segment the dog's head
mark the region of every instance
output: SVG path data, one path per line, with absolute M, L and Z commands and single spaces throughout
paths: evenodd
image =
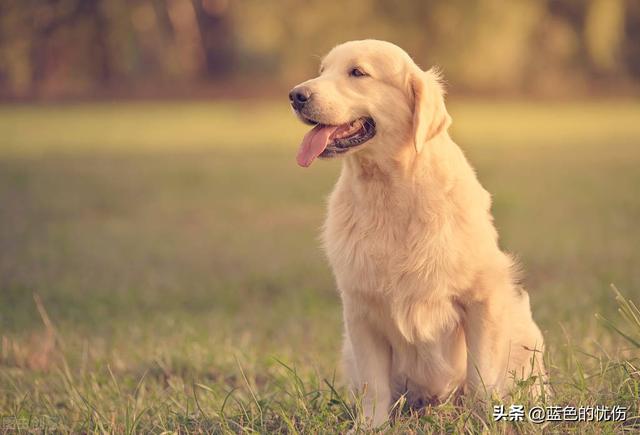
M 305 136 L 298 152 L 297 161 L 302 166 L 309 166 L 316 157 L 328 158 L 364 150 L 374 153 L 393 153 L 400 147 L 411 144 L 419 154 L 425 142 L 447 129 L 451 120 L 445 109 L 442 89 L 437 71 L 422 71 L 402 49 L 388 42 L 373 40 L 349 41 L 336 47 L 322 60 L 318 77 L 302 83 L 293 88 L 289 95 L 291 104 L 297 116 L 303 121 L 314 126 Z

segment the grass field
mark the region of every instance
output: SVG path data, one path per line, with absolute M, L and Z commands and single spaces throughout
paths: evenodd
M 303 171 L 293 159 L 304 130 L 282 103 L 143 103 L 0 107 L 0 432 L 46 428 L 74 432 L 345 432 L 353 425 L 353 408 L 337 372 L 341 332 L 341 310 L 332 277 L 319 246 L 318 235 L 324 214 L 325 199 L 339 171 L 339 162 L 320 162 Z M 518 255 L 525 269 L 535 317 L 546 337 L 554 398 L 543 398 L 543 405 L 628 406 L 626 422 L 571 423 L 493 422 L 490 405 L 446 403 L 418 414 L 406 412 L 392 426 L 398 432 L 611 432 L 638 430 L 640 321 L 620 315 L 611 283 L 632 300 L 640 300 L 640 103 L 617 101 L 524 104 L 464 101 L 449 105 L 454 121 L 451 133 L 477 168 L 481 181 L 494 194 L 494 210 L 503 248 Z M 597 312 L 631 335 L 626 340 L 596 317 Z M 529 403 L 518 392 L 507 403 Z

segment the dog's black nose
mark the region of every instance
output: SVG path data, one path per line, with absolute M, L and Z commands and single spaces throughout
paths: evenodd
M 309 100 L 311 96 L 311 93 L 308 88 L 302 87 L 297 87 L 292 90 L 289 94 L 289 98 L 292 105 L 296 110 L 301 110 L 304 106 Z

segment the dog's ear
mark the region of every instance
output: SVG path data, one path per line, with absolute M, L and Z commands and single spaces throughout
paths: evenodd
M 440 73 L 434 68 L 425 72 L 416 67 L 416 70 L 410 80 L 410 86 L 413 97 L 413 135 L 416 152 L 420 153 L 424 144 L 441 133 L 446 131 L 451 123 L 451 118 L 446 110 L 444 102 L 444 91 L 441 81 Z

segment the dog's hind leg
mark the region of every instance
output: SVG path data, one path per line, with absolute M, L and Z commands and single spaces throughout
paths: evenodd
M 514 381 L 528 378 L 533 375 L 545 378 L 544 368 L 542 363 L 543 339 L 539 329 L 532 319 L 528 296 L 526 292 L 510 285 L 501 290 L 493 291 L 490 297 L 465 305 L 465 318 L 464 325 L 468 351 L 467 374 L 467 389 L 479 393 L 484 391 L 502 396 L 513 386 Z M 539 382 L 534 388 L 539 392 Z

